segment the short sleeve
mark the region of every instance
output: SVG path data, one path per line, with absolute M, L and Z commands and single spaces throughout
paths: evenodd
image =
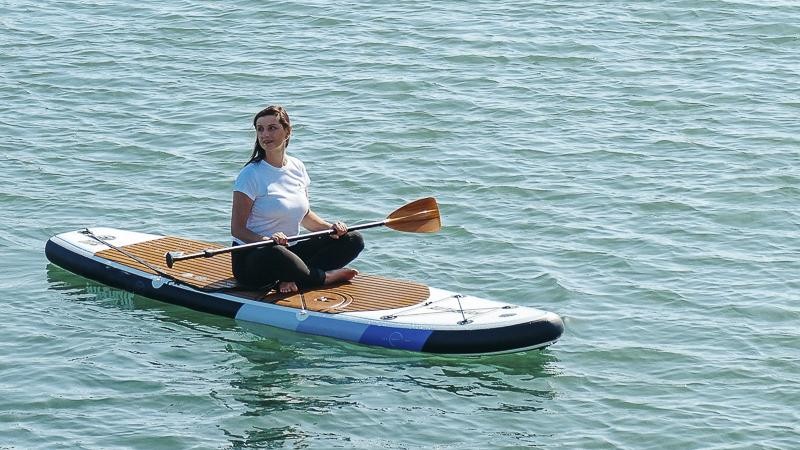
M 254 165 L 249 164 L 240 171 L 234 183 L 233 191 L 241 192 L 248 196 L 252 201 L 257 197 L 257 180 L 254 173 Z

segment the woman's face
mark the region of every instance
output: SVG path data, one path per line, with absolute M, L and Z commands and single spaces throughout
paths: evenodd
M 290 134 L 279 121 L 277 116 L 271 115 L 267 115 L 257 119 L 255 128 L 258 142 L 261 147 L 267 152 L 284 146 Z

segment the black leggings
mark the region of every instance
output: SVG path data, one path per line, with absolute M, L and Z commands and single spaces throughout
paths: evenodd
M 325 284 L 325 271 L 342 268 L 355 259 L 364 248 L 363 238 L 358 231 L 346 233 L 337 239 L 326 236 L 298 242 L 290 247 L 274 245 L 241 250 L 232 252 L 232 271 L 238 283 L 253 288 L 274 285 L 277 281 L 295 282 L 300 288 L 312 288 Z

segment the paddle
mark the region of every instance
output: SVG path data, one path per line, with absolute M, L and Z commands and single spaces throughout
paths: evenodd
M 438 231 L 441 227 L 438 205 L 434 198 L 430 197 L 414 201 L 403 206 L 394 211 L 384 220 L 348 227 L 348 231 L 353 231 L 377 227 L 386 226 L 397 231 L 419 233 L 430 233 Z M 241 245 L 216 249 L 207 249 L 196 253 L 186 254 L 179 252 L 167 252 L 165 256 L 167 267 L 172 268 L 175 262 L 202 257 L 208 258 L 217 255 L 250 248 L 274 245 L 275 241 L 270 239 Z M 336 231 L 332 229 L 288 237 L 287 242 L 299 241 L 332 234 Z

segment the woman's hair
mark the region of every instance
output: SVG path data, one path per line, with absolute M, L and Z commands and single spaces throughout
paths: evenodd
M 291 124 L 289 116 L 285 109 L 279 105 L 271 105 L 258 112 L 253 119 L 253 124 L 254 128 L 258 119 L 264 116 L 275 116 L 287 132 L 287 137 L 285 142 L 285 146 L 288 146 L 291 133 Z M 249 161 L 245 165 L 263 160 L 266 156 L 266 152 L 259 144 L 258 136 L 256 136 L 254 149 Z

